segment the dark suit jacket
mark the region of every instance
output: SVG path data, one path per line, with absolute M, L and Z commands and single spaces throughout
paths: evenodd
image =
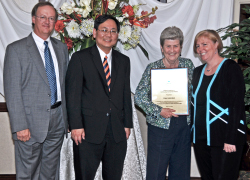
M 4 65 L 4 85 L 5 97 L 9 113 L 11 128 L 13 134 L 13 138 L 17 141 L 16 132 L 29 128 L 31 136 L 30 142 L 43 142 L 47 135 L 50 119 L 50 110 L 51 104 L 50 89 L 44 65 L 40 54 L 36 44 L 31 33 L 29 36 L 8 45 L 6 51 Z M 65 79 L 68 62 L 68 52 L 66 44 L 56 39 L 51 37 L 51 42 L 54 50 L 57 57 L 58 63 L 62 102 L 63 118 L 65 126 L 65 132 L 67 132 L 67 119 L 65 95 Z
M 85 132 L 85 140 L 89 142 L 98 144 L 102 142 L 104 138 L 110 117 L 111 115 L 111 122 L 114 138 L 116 142 L 124 141 L 126 138 L 124 127 L 132 128 L 132 109 L 131 102 L 130 79 L 130 62 L 128 57 L 112 49 L 111 88 L 109 92 L 100 55 L 96 45 L 95 46 L 74 53 L 69 64 L 66 76 L 66 97 L 69 126 L 71 130 L 74 129 L 84 128 Z

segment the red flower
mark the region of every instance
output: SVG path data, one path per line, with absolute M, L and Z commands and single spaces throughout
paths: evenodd
M 129 5 L 125 6 L 127 5 L 123 6 L 122 11 L 124 15 L 126 13 L 130 16 L 134 16 L 134 14 L 133 7 Z
M 63 20 L 58 20 L 55 25 L 55 30 L 58 32 L 64 32 L 64 28 L 65 26 Z
M 65 42 L 68 48 L 68 50 L 72 49 L 73 45 L 73 42 L 70 38 L 64 37 Z
M 144 20 L 140 22 L 145 26 L 146 29 L 148 26 L 149 25 L 154 22 L 154 21 L 156 18 L 155 14 L 154 16 L 150 17 L 146 17 L 143 19 Z
M 143 11 L 142 10 L 141 15 L 147 15 L 149 13 L 147 11 Z

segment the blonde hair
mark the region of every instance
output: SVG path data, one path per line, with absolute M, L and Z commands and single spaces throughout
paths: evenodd
M 196 53 L 197 55 L 196 44 L 197 42 L 200 37 L 205 37 L 209 39 L 213 42 L 215 43 L 218 42 L 218 47 L 217 47 L 219 54 L 222 51 L 223 47 L 222 41 L 218 33 L 214 30 L 207 29 L 207 30 L 200 31 L 196 36 L 194 42 L 193 49 L 194 53 Z

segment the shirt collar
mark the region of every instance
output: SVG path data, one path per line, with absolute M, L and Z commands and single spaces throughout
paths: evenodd
M 111 63 L 112 55 L 112 47 L 109 53 L 107 54 L 105 53 L 96 45 L 100 54 L 102 62 L 103 62 L 105 56 L 107 55 L 108 59 L 107 60 L 109 64 Z
M 32 35 L 33 37 L 36 42 L 40 44 L 44 44 L 44 40 L 34 33 L 34 32 L 33 30 Z M 49 36 L 46 40 L 47 42 L 48 40 L 48 45 L 51 41 Z

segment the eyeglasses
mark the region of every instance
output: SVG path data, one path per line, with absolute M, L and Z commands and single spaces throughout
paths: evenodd
M 116 30 L 110 30 L 110 31 L 106 29 L 102 29 L 100 30 L 98 29 L 101 33 L 102 34 L 106 35 L 110 33 L 111 33 L 112 36 L 117 35 L 118 31 Z
M 37 16 L 35 17 L 39 18 L 41 22 L 43 22 L 47 21 L 48 18 L 49 22 L 52 22 L 50 23 L 55 22 L 56 18 L 55 20 L 55 17 L 47 17 L 43 15 L 41 16 Z

